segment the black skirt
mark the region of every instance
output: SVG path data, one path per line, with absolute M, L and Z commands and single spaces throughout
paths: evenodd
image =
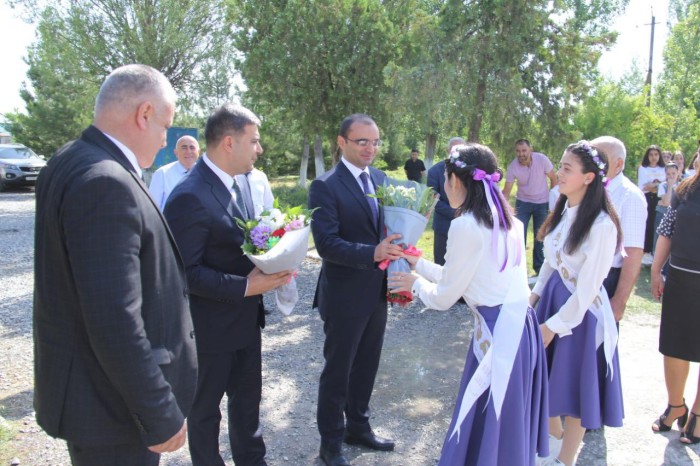
M 700 273 L 689 272 L 670 266 L 668 272 L 662 302 L 662 308 L 660 329 L 659 350 L 663 355 L 693 362 L 700 362 Z
M 645 197 L 647 202 L 647 219 L 645 227 L 644 253 L 653 253 L 655 224 L 656 211 L 656 207 L 659 201 L 657 193 L 645 193 Z

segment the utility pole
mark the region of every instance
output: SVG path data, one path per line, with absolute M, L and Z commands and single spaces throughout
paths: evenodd
M 647 95 L 646 106 L 650 107 L 652 76 L 653 53 L 654 45 L 654 38 L 655 26 L 656 22 L 652 6 L 651 11 L 651 36 L 650 41 L 649 64 L 648 71 L 645 84 L 647 88 Z

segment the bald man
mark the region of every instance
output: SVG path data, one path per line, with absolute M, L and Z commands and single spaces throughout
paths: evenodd
M 620 321 L 623 317 L 627 302 L 640 272 L 644 243 L 644 237 L 647 214 L 646 200 L 640 189 L 624 175 L 623 170 L 625 166 L 626 154 L 626 147 L 619 139 L 609 136 L 602 136 L 591 141 L 592 144 L 607 155 L 609 163 L 607 175 L 609 182 L 607 188 L 611 201 L 619 216 L 623 237 L 623 244 L 626 258 L 619 251 L 615 256 L 612 267 L 604 283 L 616 321 Z
M 93 122 L 78 139 L 65 145 L 52 157 L 39 176 L 36 188 L 35 279 L 33 316 L 35 377 L 34 401 L 37 423 L 51 436 L 65 439 L 73 466 L 124 465 L 157 466 L 161 453 L 177 450 L 186 442 L 185 419 L 193 403 L 197 377 L 194 330 L 189 308 L 186 271 L 172 235 L 141 178 L 142 170 L 151 166 L 158 150 L 165 145 L 167 128 L 172 124 L 175 108 L 175 92 L 166 78 L 158 71 L 145 65 L 127 65 L 114 70 L 104 81 L 97 96 Z
M 159 207 L 162 211 L 169 196 L 173 189 L 185 176 L 198 160 L 200 150 L 199 145 L 197 140 L 191 136 L 185 135 L 178 140 L 174 151 L 177 161 L 171 163 L 163 166 L 154 172 L 149 188 L 151 194 Z

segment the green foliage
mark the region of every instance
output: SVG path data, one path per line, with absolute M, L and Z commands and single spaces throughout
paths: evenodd
M 161 0 L 144 2 L 136 0 L 93 0 L 82 2 L 67 0 L 40 2 L 33 0 L 14 0 L 13 4 L 23 7 L 37 25 L 37 41 L 28 52 L 29 82 L 25 84 L 21 94 L 26 103 L 27 113 L 7 115 L 17 140 L 48 156 L 64 143 L 76 137 L 91 120 L 95 96 L 102 81 L 116 67 L 130 63 L 144 63 L 165 73 L 179 94 L 178 110 L 191 114 L 208 113 L 211 107 L 231 99 L 233 68 L 220 64 L 233 62 L 230 32 L 224 25 L 224 0 Z
M 243 54 L 238 65 L 248 87 L 248 98 L 258 103 L 259 113 L 279 112 L 282 121 L 299 134 L 312 138 L 319 134 L 330 146 L 330 153 L 335 150 L 335 138 L 338 125 L 345 116 L 357 112 L 369 113 L 379 121 L 384 121 L 387 110 L 382 100 L 387 91 L 383 78 L 384 67 L 398 54 L 395 29 L 382 3 L 378 0 L 330 0 L 325 2 L 261 0 L 230 0 L 232 21 L 237 24 L 236 46 Z M 290 150 L 301 150 L 301 143 Z
M 304 206 L 308 205 L 308 189 L 298 186 L 281 186 L 279 187 L 273 187 L 273 195 L 281 207 L 286 208 L 302 205 Z

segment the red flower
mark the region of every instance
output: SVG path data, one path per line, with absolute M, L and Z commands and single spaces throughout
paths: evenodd
M 287 232 L 283 229 L 285 228 L 280 228 L 271 233 L 271 236 L 276 237 L 280 237 L 280 238 Z

